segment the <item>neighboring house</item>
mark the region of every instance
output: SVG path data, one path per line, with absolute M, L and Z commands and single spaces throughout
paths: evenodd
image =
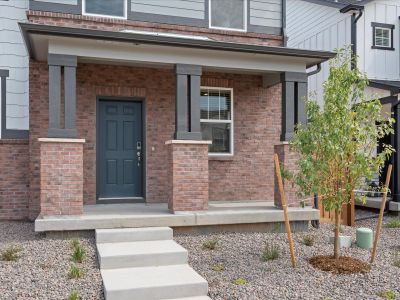
M 396 120 L 400 120 L 400 107 L 398 103 L 398 96 L 400 92 L 400 60 L 399 33 L 400 1 L 372 0 L 368 1 L 300 0 L 287 0 L 287 24 L 288 46 L 296 48 L 315 50 L 326 50 L 331 51 L 351 44 L 353 53 L 358 56 L 357 64 L 360 69 L 366 73 L 369 79 L 369 86 L 367 92 L 371 97 L 378 97 L 383 105 L 383 112 L 392 113 Z M 393 156 L 394 172 L 391 187 L 394 201 L 399 202 L 400 188 L 400 160 L 398 156 L 400 141 L 400 126 L 397 121 L 395 128 L 395 133 L 392 137 L 388 137 L 385 141 L 397 149 L 397 153 Z M 318 74 L 309 77 L 309 91 L 315 91 L 318 101 L 323 105 L 323 82 L 328 78 L 329 66 L 326 61 Z M 383 181 L 385 171 L 379 180 Z
M 18 129 L 0 139 L 0 219 L 33 219 L 39 216 L 80 214 L 86 204 L 133 202 L 168 202 L 171 212 L 206 210 L 209 201 L 272 200 L 275 196 L 273 155 L 278 152 L 283 163 L 290 163 L 287 141 L 293 133 L 295 123 L 304 121 L 304 97 L 307 90 L 307 70 L 335 56 L 330 52 L 283 48 L 285 27 L 285 0 L 113 0 L 29 0 L 26 20 L 18 23 L 29 55 L 29 127 L 14 127 L 8 115 L 9 104 L 16 102 L 12 93 L 13 68 L 3 64 L 0 71 L 3 91 L 2 102 L 8 109 L 0 115 L 7 128 Z M 0 1 L 1 5 L 12 6 L 14 1 Z M 30 131 L 27 141 L 25 128 Z

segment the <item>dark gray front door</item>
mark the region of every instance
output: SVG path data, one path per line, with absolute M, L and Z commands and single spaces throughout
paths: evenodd
M 98 196 L 99 200 L 107 199 L 131 199 L 143 197 L 142 184 L 142 167 L 143 163 L 142 154 L 142 103 L 131 101 L 106 101 L 100 100 L 99 104 L 98 133 L 98 151 L 99 151 L 97 167 L 98 167 Z

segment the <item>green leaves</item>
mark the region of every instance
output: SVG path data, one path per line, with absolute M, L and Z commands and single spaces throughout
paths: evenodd
M 351 70 L 351 56 L 350 47 L 338 50 L 337 57 L 330 62 L 330 74 L 328 79 L 324 84 L 324 110 L 319 106 L 312 95 L 306 103 L 306 110 L 309 122 L 306 126 L 298 126 L 291 144 L 292 148 L 299 153 L 300 158 L 298 162 L 299 171 L 294 177 L 294 181 L 300 189 L 301 196 L 306 197 L 316 193 L 322 195 L 322 202 L 326 210 L 336 209 L 340 211 L 342 206 L 350 201 L 352 191 L 360 186 L 365 179 L 371 179 L 381 171 L 385 161 L 389 159 L 394 149 L 389 145 L 383 145 L 383 152 L 375 154 L 379 140 L 386 135 L 393 133 L 394 118 L 382 115 L 382 106 L 378 99 L 370 100 L 365 93 L 368 83 L 367 75 L 356 69 Z

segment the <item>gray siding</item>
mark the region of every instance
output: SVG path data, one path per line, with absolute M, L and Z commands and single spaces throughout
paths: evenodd
M 209 28 L 209 0 L 128 0 L 128 14 L 127 18 L 131 20 L 193 26 Z M 248 32 L 255 32 L 281 35 L 282 19 L 282 2 L 285 0 L 247 0 L 247 26 Z M 82 0 L 29 0 L 30 5 L 30 9 L 65 13 L 82 14 Z
M 46 2 L 59 4 L 72 5 L 78 5 L 78 0 L 39 0 L 42 2 Z
M 16 1 L 0 1 L 0 69 L 4 69 L 9 70 L 9 76 L 7 79 L 7 103 L 6 120 L 8 129 L 28 129 L 28 117 L 29 113 L 28 104 L 28 69 L 29 61 L 19 28 L 17 22 L 26 20 L 25 13 L 28 7 L 28 0 L 20 0 Z
M 275 27 L 280 28 L 282 25 L 282 0 L 247 0 L 250 1 L 250 12 L 249 16 L 250 20 L 250 25 L 253 25 L 269 27 Z
M 134 12 L 165 15 L 171 16 L 198 19 L 205 19 L 205 0 L 167 0 L 169 1 L 161 0 L 131 0 L 131 11 Z

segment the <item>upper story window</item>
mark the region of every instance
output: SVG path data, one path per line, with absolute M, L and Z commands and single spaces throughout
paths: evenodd
M 213 142 L 209 147 L 209 155 L 233 155 L 233 97 L 232 99 L 233 90 L 228 88 L 201 87 L 200 110 L 200 119 L 202 136 L 203 140 L 210 140 Z
M 83 15 L 102 16 L 126 19 L 127 17 L 127 0 L 82 0 L 82 5 Z
M 373 31 L 373 44 L 372 48 L 376 49 L 389 50 L 394 50 L 393 45 L 393 32 L 395 27 L 394 25 L 378 23 L 372 23 Z
M 209 0 L 209 24 L 210 28 L 241 31 L 246 31 L 247 17 L 247 0 Z

